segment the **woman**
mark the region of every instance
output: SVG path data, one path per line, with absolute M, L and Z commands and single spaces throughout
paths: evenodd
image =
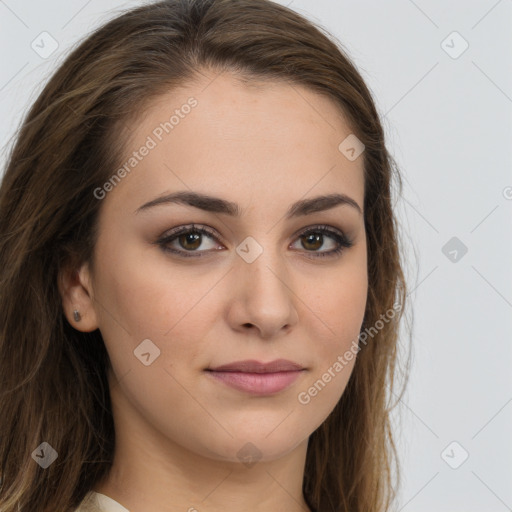
M 401 179 L 385 146 L 383 130 L 369 91 L 352 63 L 328 36 L 294 11 L 266 0 L 169 0 L 131 10 L 92 33 L 61 65 L 28 113 L 13 147 L 0 190 L 0 265 L 2 269 L 0 358 L 2 386 L 0 510 L 14 511 L 266 510 L 375 512 L 389 510 L 395 491 L 392 468 L 396 457 L 390 426 L 389 400 L 395 374 L 398 329 L 406 295 L 391 195 L 392 178 Z

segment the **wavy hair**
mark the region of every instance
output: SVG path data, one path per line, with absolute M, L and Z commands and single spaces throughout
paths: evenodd
M 22 121 L 7 159 L 0 189 L 0 387 L 2 410 L 0 417 L 0 509 L 5 512 L 49 512 L 74 510 L 110 469 L 116 444 L 107 374 L 110 362 L 99 330 L 79 333 L 66 321 L 57 284 L 60 270 L 68 264 L 75 268 L 92 258 L 101 203 L 92 192 L 106 182 L 121 163 L 127 140 L 126 124 L 138 117 L 151 100 L 194 79 L 203 70 L 233 72 L 246 79 L 274 80 L 303 86 L 334 101 L 348 121 L 352 132 L 364 143 L 364 207 L 368 254 L 368 293 L 363 329 L 377 330 L 361 349 L 344 393 L 330 415 L 309 438 L 303 484 L 304 498 L 314 512 L 379 512 L 389 510 L 400 479 L 397 452 L 392 432 L 390 399 L 399 365 L 399 329 L 406 297 L 397 221 L 392 208 L 393 183 L 403 188 L 399 172 L 386 147 L 382 125 L 370 92 L 340 43 L 324 29 L 290 9 L 268 0 L 165 0 L 120 13 L 79 42 L 48 81 Z M 47 442 L 58 452 L 57 460 L 45 470 L 33 461 L 32 453 L 43 442 Z M 381 317 L 395 305 L 396 315 L 383 324 Z

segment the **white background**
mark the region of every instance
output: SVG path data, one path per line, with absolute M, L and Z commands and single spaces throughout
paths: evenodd
M 405 181 L 404 196 L 398 200 L 397 210 L 404 233 L 411 304 L 414 312 L 413 359 L 408 391 L 396 409 L 403 423 L 398 435 L 404 482 L 396 509 L 405 512 L 501 511 L 512 510 L 512 380 L 510 368 L 512 360 L 512 0 L 474 0 L 462 2 L 395 0 L 386 1 L 278 0 L 330 30 L 345 47 L 371 89 L 384 123 L 389 147 L 398 162 Z M 143 4 L 139 1 L 93 0 L 58 1 L 0 0 L 0 137 L 2 169 L 10 140 L 29 105 L 74 43 L 124 9 Z M 55 52 L 44 60 L 31 47 L 31 43 L 45 30 L 60 44 Z M 468 248 L 465 255 L 457 248 L 457 261 L 451 261 L 441 250 L 453 236 Z M 454 30 L 470 45 L 461 55 L 453 59 L 444 48 L 456 55 L 463 47 Z M 449 466 L 459 464 L 464 451 L 470 455 L 456 470 Z M 458 444 L 443 452 L 455 440 Z

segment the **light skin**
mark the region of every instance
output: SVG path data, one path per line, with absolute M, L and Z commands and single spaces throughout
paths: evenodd
M 351 162 L 337 148 L 351 132 L 338 107 L 329 99 L 296 85 L 273 82 L 243 84 L 228 72 L 218 75 L 205 72 L 201 78 L 156 99 L 138 122 L 130 126 L 134 133 L 127 148 L 127 156 L 144 144 L 153 131 L 192 96 L 199 102 L 160 142 L 145 158 L 102 199 L 94 266 L 86 263 L 75 273 L 62 270 L 59 284 L 68 321 L 77 329 L 86 332 L 100 328 L 113 367 L 109 377 L 116 434 L 116 448 L 112 472 L 93 489 L 114 499 L 133 512 L 151 510 L 228 512 L 309 511 L 301 494 L 308 437 L 322 424 L 341 397 L 355 363 L 355 358 L 306 405 L 299 403 L 297 394 L 308 390 L 357 339 L 363 320 L 367 294 L 367 251 L 363 212 L 346 202 L 325 210 L 289 218 L 285 215 L 294 202 L 323 195 L 344 194 L 363 209 L 364 191 L 363 156 Z M 260 397 L 240 391 L 212 378 L 204 369 L 249 358 L 267 362 L 280 358 L 294 361 L 306 368 L 287 389 Z M 142 204 L 175 191 L 195 191 L 239 204 L 240 216 L 209 212 L 185 204 L 168 203 L 136 211 Z M 178 251 L 203 255 L 192 258 L 166 252 L 155 242 L 171 229 L 192 224 L 212 229 L 216 236 L 200 235 L 199 241 L 179 235 L 166 245 Z M 142 363 L 133 351 L 147 338 L 161 353 L 149 366 Z M 235 249 L 249 236 L 264 251 L 250 264 Z M 353 245 L 332 256 L 320 256 L 340 246 L 336 239 L 315 229 L 323 225 L 348 237 Z M 249 467 L 236 455 L 248 441 L 258 448 L 257 462 Z M 79 323 L 72 318 L 74 308 L 82 314 Z

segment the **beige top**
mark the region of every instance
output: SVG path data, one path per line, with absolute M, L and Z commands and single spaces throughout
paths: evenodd
M 123 507 L 120 503 L 105 495 L 91 490 L 85 497 L 79 507 L 74 512 L 130 512 L 127 508 Z

